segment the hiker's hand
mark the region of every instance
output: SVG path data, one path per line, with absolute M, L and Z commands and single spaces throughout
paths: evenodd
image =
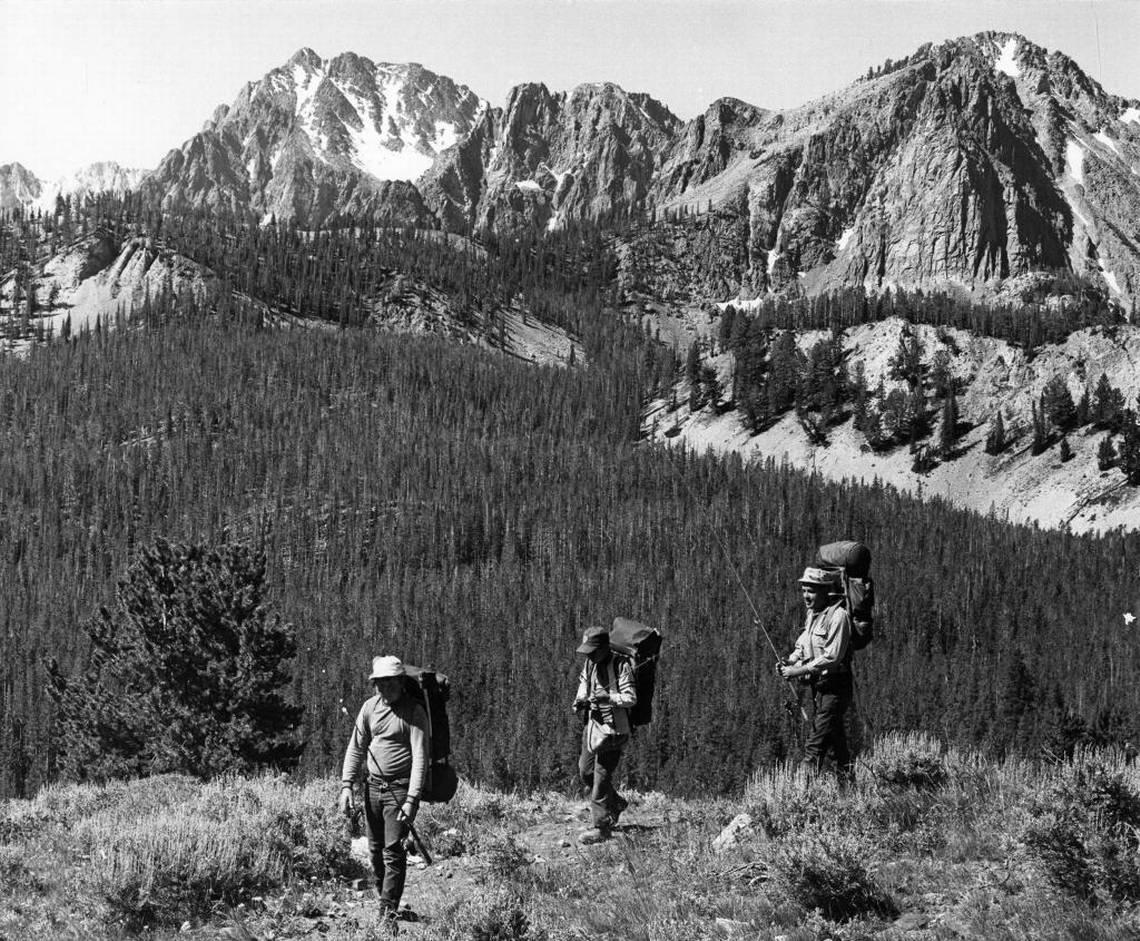
M 354 800 L 351 788 L 347 787 L 342 787 L 338 800 L 338 811 L 345 816 L 350 816 L 354 810 Z
M 575 699 L 573 706 L 573 709 L 577 714 L 589 708 L 589 701 L 582 699 Z
M 413 823 L 417 814 L 418 808 L 418 801 L 410 798 L 404 802 L 396 817 L 400 823 L 405 823 L 409 825 Z
M 598 690 L 592 697 L 592 702 L 596 704 L 605 704 L 609 703 L 611 699 L 610 694 L 607 690 Z

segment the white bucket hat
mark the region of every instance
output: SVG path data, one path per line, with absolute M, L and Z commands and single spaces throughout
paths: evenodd
M 842 574 L 839 570 L 821 568 L 813 566 L 808 566 L 799 582 L 800 585 L 809 585 L 827 588 L 833 593 L 842 593 L 843 589 Z
M 372 663 L 372 670 L 369 680 L 406 676 L 406 671 L 400 659 L 391 655 L 374 657 Z

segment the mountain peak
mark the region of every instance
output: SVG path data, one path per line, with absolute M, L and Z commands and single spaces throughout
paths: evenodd
M 299 65 L 310 70 L 314 70 L 318 69 L 322 66 L 323 61 L 319 55 L 312 49 L 308 47 L 302 47 L 285 63 L 289 66 Z

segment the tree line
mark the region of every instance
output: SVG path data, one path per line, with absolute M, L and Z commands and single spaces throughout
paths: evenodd
M 1071 748 L 1080 741 L 1135 737 L 1137 642 L 1122 616 L 1133 609 L 1137 538 L 1129 534 L 1083 537 L 1016 526 L 904 496 L 888 488 L 833 484 L 786 467 L 665 449 L 639 439 L 637 418 L 647 379 L 634 341 L 583 369 L 539 368 L 444 342 L 348 330 L 330 333 L 283 331 L 215 313 L 157 311 L 151 329 L 89 331 L 6 360 L 0 378 L 0 632 L 0 784 L 5 794 L 25 793 L 58 775 L 62 719 L 44 690 L 51 658 L 65 677 L 81 672 L 91 657 L 89 625 L 126 571 L 159 540 L 254 545 L 266 558 L 266 598 L 297 633 L 290 694 L 302 711 L 300 773 L 325 775 L 336 766 L 374 653 L 392 652 L 452 676 L 456 762 L 462 773 L 501 787 L 568 786 L 574 774 L 576 725 L 569 708 L 576 671 L 573 647 L 584 626 L 621 615 L 659 626 L 666 637 L 654 723 L 638 735 L 627 766 L 634 784 L 680 792 L 737 789 L 757 765 L 795 754 L 801 730 L 783 709 L 787 689 L 773 674 L 774 655 L 752 613 L 753 603 L 779 646 L 790 645 L 802 617 L 794 580 L 820 543 L 851 536 L 873 547 L 879 598 L 879 638 L 857 661 L 860 711 L 871 729 L 921 728 L 997 751 Z

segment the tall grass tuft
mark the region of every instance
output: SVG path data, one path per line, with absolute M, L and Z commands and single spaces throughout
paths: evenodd
M 157 924 L 175 924 L 207 914 L 216 903 L 234 904 L 259 891 L 278 888 L 300 878 L 320 879 L 344 873 L 352 866 L 346 824 L 335 814 L 325 785 L 298 788 L 280 777 L 222 778 L 187 790 L 180 779 L 155 778 L 131 782 L 118 791 L 118 799 L 78 819 L 71 833 L 82 851 L 91 857 L 82 879 L 108 906 L 112 916 L 132 929 Z

